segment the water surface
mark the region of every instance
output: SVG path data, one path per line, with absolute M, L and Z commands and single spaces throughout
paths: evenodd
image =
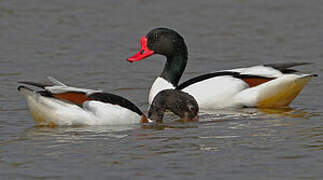
M 322 95 L 323 35 L 323 2 L 318 0 L 304 1 L 299 0 L 271 1 L 248 0 L 198 1 L 156 1 L 138 0 L 110 1 L 60 0 L 44 1 L 0 0 L 0 85 L 0 171 L 1 179 L 105 179 L 109 178 L 122 179 L 216 179 L 322 179 L 323 151 Z M 291 109 L 275 110 L 265 110 L 249 109 L 219 111 L 200 114 L 201 122 L 191 124 L 169 123 L 159 127 L 143 128 L 139 125 L 125 126 L 107 126 L 44 128 L 35 127 L 23 98 L 16 90 L 17 81 L 28 80 L 45 83 L 47 75 L 53 76 L 69 85 L 105 90 L 128 98 L 142 109 L 146 111 L 149 88 L 155 78 L 160 72 L 164 62 L 163 57 L 155 56 L 134 64 L 127 63 L 126 59 L 138 50 L 140 37 L 154 27 L 167 27 L 174 28 L 183 35 L 189 48 L 189 62 L 181 81 L 203 73 L 258 64 L 282 62 L 311 62 L 316 64 L 297 68 L 305 72 L 314 72 L 318 74 L 291 105 Z

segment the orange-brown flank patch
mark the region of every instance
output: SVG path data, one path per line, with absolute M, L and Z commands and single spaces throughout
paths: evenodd
M 57 98 L 69 101 L 79 105 L 80 105 L 85 101 L 90 100 L 92 100 L 83 93 L 69 92 L 66 93 L 54 94 L 53 96 Z
M 147 118 L 143 113 L 142 116 L 140 124 L 141 123 L 148 123 L 149 122 Z
M 242 80 L 246 82 L 249 86 L 250 87 L 254 87 L 267 82 L 273 80 L 273 78 L 242 78 Z

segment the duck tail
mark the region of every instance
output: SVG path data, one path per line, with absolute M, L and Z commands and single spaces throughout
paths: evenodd
M 258 97 L 257 105 L 256 106 L 260 108 L 274 108 L 287 107 L 297 96 L 312 78 L 318 75 L 314 74 L 305 74 L 303 75 L 286 75 L 281 78 L 279 78 L 268 83 L 261 92 Z

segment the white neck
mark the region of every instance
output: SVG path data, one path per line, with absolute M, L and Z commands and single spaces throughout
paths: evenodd
M 150 105 L 151 105 L 155 96 L 161 91 L 167 89 L 175 89 L 175 87 L 169 82 L 163 78 L 161 77 L 157 77 L 157 78 L 154 82 L 150 90 L 149 97 L 148 101 Z

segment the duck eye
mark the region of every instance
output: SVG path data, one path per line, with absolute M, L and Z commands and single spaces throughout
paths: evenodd
M 155 34 L 154 36 L 154 40 L 157 40 L 158 38 L 158 34 Z
M 194 111 L 195 109 L 195 107 L 191 105 L 188 106 L 188 107 L 190 111 Z

